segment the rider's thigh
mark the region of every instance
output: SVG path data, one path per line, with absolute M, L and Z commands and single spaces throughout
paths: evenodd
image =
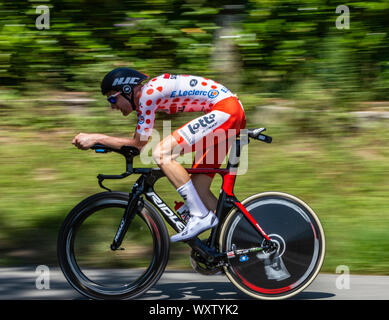
M 196 118 L 185 124 L 173 132 L 172 134 L 179 144 L 189 151 L 189 147 L 192 147 L 191 151 L 197 151 L 201 149 L 208 148 L 213 145 L 222 143 L 239 134 L 240 130 L 244 128 L 246 122 L 243 109 L 238 99 L 234 97 L 223 100 L 214 105 L 210 113 Z
M 192 168 L 211 168 L 215 169 L 219 168 L 224 161 L 229 148 L 239 133 L 245 126 L 246 121 L 243 108 L 239 100 L 235 97 L 231 97 L 220 101 L 212 108 L 211 112 L 196 118 L 183 125 L 171 134 L 182 148 L 182 154 L 190 152 L 195 152 L 195 157 Z M 208 176 L 213 178 L 215 174 L 209 172 Z
M 153 156 L 154 161 L 158 164 L 162 163 L 164 161 L 170 161 L 175 159 L 182 153 L 183 149 L 183 148 L 172 135 L 170 135 L 164 139 L 154 148 L 152 156 Z
M 195 151 L 195 158 L 192 165 L 192 168 L 204 168 L 208 169 L 210 168 L 215 169 L 219 169 L 224 162 L 229 149 L 231 145 L 232 141 L 230 138 L 228 141 L 224 140 L 206 147 L 202 149 L 203 148 L 198 148 Z M 207 173 L 205 175 L 212 179 L 213 179 L 216 173 Z M 203 139 L 206 140 L 207 136 Z M 204 146 L 206 143 L 204 140 Z

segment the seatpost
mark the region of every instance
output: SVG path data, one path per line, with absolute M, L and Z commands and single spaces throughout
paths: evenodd
M 232 144 L 230 154 L 228 159 L 227 168 L 227 169 L 231 170 L 230 169 L 238 166 L 240 158 L 240 138 L 238 135 L 234 144 Z
M 236 137 L 235 143 L 233 144 L 232 145 L 227 165 L 227 169 L 234 168 L 238 168 L 241 154 L 241 148 L 248 144 L 249 142 L 248 136 L 247 133 L 247 129 L 242 129 L 244 130 L 241 130 L 239 135 L 237 136 Z M 246 133 L 242 135 L 241 134 L 242 132 Z
M 133 158 L 131 157 L 132 158 L 125 157 L 126 159 L 126 173 L 132 173 L 133 171 Z

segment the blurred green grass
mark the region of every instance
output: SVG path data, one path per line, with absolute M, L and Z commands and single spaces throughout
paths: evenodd
M 98 132 L 119 136 L 128 136 L 135 127 L 135 117 L 123 118 L 118 113 L 110 112 L 99 93 L 99 81 L 106 72 L 117 66 L 133 67 L 154 76 L 166 72 L 202 75 L 219 81 L 238 94 L 245 108 L 249 127 L 266 126 L 274 139 L 274 144 L 249 143 L 249 171 L 237 180 L 236 193 L 240 200 L 253 193 L 270 190 L 289 192 L 303 199 L 319 214 L 327 235 L 327 254 L 323 270 L 333 273 L 337 265 L 348 265 L 353 273 L 388 274 L 388 183 L 386 178 L 388 149 L 388 120 L 361 121 L 349 111 L 385 111 L 389 108 L 363 105 L 359 101 L 388 100 L 389 77 L 387 1 L 362 1 L 348 4 L 351 12 L 351 28 L 339 30 L 335 27 L 337 3 L 328 1 L 272 2 L 251 1 L 246 2 L 213 1 L 212 8 L 205 1 L 99 1 L 98 6 L 95 2 L 50 0 L 47 4 L 52 12 L 49 30 L 38 30 L 34 23 L 37 16 L 34 2 L 14 1 L 0 2 L 0 19 L 4 26 L 0 31 L 0 193 L 0 265 L 56 264 L 56 237 L 62 221 L 74 205 L 90 194 L 100 192 L 96 179 L 97 173 L 121 173 L 124 167 L 120 156 L 80 152 L 71 145 L 72 138 L 79 132 Z M 182 244 L 172 244 L 170 267 L 189 267 L 189 250 Z M 163 178 L 156 187 L 172 207 L 179 196 L 171 185 Z M 136 177 L 110 183 L 117 190 L 129 190 Z M 190 113 L 172 116 L 173 129 L 191 118 Z M 217 195 L 222 182 L 217 177 L 212 188 Z M 161 122 L 171 117 L 158 114 L 157 129 L 161 129 Z
M 242 96 L 242 102 L 249 105 L 247 113 L 248 127 L 267 127 L 267 133 L 273 137 L 273 143 L 269 145 L 253 141 L 248 146 L 249 163 L 247 173 L 238 177 L 235 189 L 237 197 L 241 200 L 254 193 L 265 191 L 281 191 L 293 194 L 308 203 L 315 211 L 321 220 L 326 234 L 327 250 L 323 271 L 334 272 L 338 265 L 347 265 L 352 273 L 369 274 L 389 274 L 389 198 L 389 183 L 386 175 L 389 171 L 389 141 L 388 124 L 385 120 L 359 122 L 347 113 L 318 112 L 313 116 L 306 110 L 269 108 L 269 104 L 277 107 L 277 102 Z M 87 196 L 102 191 L 98 186 L 96 177 L 98 173 L 117 174 L 124 172 L 124 163 L 119 155 L 112 154 L 100 155 L 90 151 L 80 151 L 71 144 L 72 138 L 79 132 L 98 132 L 119 136 L 129 136 L 135 126 L 134 115 L 124 118 L 119 114 L 104 110 L 99 102 L 73 107 L 52 101 L 44 103 L 31 99 L 2 109 L 0 132 L 0 265 L 7 266 L 30 264 L 56 264 L 56 238 L 61 224 L 68 212 L 80 201 Z M 180 243 L 171 245 L 169 268 L 190 268 L 188 247 Z M 174 207 L 174 201 L 182 199 L 165 178 L 157 182 L 156 190 L 170 207 Z M 130 191 L 136 176 L 119 181 L 106 183 L 115 190 Z M 221 186 L 221 179 L 217 176 L 211 187 L 216 196 Z M 183 123 L 190 114 L 179 118 L 173 117 L 172 129 Z M 157 121 L 157 128 L 161 129 L 161 121 Z M 143 166 L 137 158 L 136 165 Z M 160 120 L 168 119 L 160 115 Z

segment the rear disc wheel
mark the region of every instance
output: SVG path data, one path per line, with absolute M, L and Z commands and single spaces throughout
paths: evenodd
M 236 287 L 245 293 L 255 298 L 273 300 L 289 298 L 304 290 L 314 279 L 319 272 L 324 259 L 325 249 L 325 242 L 324 233 L 319 219 L 310 207 L 299 199 L 286 193 L 272 192 L 267 192 L 254 195 L 241 202 L 256 221 L 267 234 L 274 246 L 273 249 L 242 255 L 229 259 L 230 264 L 224 268 L 227 276 Z M 222 227 L 219 240 L 219 245 L 223 252 L 228 252 L 234 250 L 263 247 L 266 241 L 238 209 L 234 209 L 227 217 Z

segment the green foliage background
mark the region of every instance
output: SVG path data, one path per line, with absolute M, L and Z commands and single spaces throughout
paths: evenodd
M 343 25 L 342 12 L 336 14 L 336 7 L 345 4 L 341 1 L 211 1 L 130 1 L 56 1 L 10 1 L 0 3 L 2 27 L 0 34 L 1 66 L 2 84 L 23 92 L 27 86 L 39 83 L 56 88 L 97 91 L 99 80 L 111 68 L 118 65 L 134 66 L 152 75 L 167 72 L 204 74 L 226 80 L 221 71 L 212 68 L 212 55 L 215 51 L 215 43 L 221 30 L 227 27 L 233 28 L 234 50 L 240 63 L 241 75 L 235 89 L 240 89 L 247 92 L 275 95 L 297 94 L 303 90 L 339 101 L 367 99 L 387 99 L 389 65 L 387 36 L 389 4 L 385 1 L 349 2 L 350 18 L 350 29 L 336 29 L 336 19 Z M 40 12 L 35 10 L 39 3 L 50 7 L 50 29 L 38 30 L 35 24 Z
M 388 202 L 387 161 L 389 143 L 385 115 L 388 110 L 389 68 L 389 3 L 385 1 L 258 1 L 147 0 L 141 1 L 72 0 L 0 1 L 0 265 L 56 264 L 55 242 L 59 227 L 67 213 L 78 201 L 92 193 L 99 192 L 95 177 L 97 173 L 121 173 L 123 165 L 119 159 L 76 150 L 70 142 L 78 132 L 98 132 L 118 136 L 129 136 L 136 123 L 133 115 L 125 119 L 107 110 L 107 103 L 100 94 L 100 79 L 111 69 L 118 66 L 134 67 L 152 76 L 166 72 L 202 75 L 219 81 L 238 94 L 245 107 L 249 127 L 266 126 L 274 139 L 273 145 L 249 144 L 249 173 L 239 178 L 236 190 L 240 200 L 256 191 L 275 190 L 289 192 L 306 200 L 319 214 L 327 235 L 327 255 L 323 270 L 332 273 L 338 264 L 349 265 L 351 272 L 389 274 Z M 189 267 L 187 248 L 176 243 L 172 248 L 170 267 Z M 35 12 L 38 4 L 50 7 L 50 29 L 37 30 L 36 20 L 42 12 Z M 340 4 L 350 8 L 350 29 L 336 29 L 337 18 L 343 24 L 342 14 L 335 11 Z M 155 128 L 162 129 L 161 120 L 172 119 L 172 130 L 191 118 L 187 114 L 170 117 L 160 114 Z M 166 181 L 160 184 L 161 193 L 172 205 L 178 196 Z M 360 118 L 359 111 L 368 111 L 380 119 Z M 131 180 L 117 183 L 117 189 L 129 190 Z M 221 180 L 215 180 L 213 190 L 217 195 Z

